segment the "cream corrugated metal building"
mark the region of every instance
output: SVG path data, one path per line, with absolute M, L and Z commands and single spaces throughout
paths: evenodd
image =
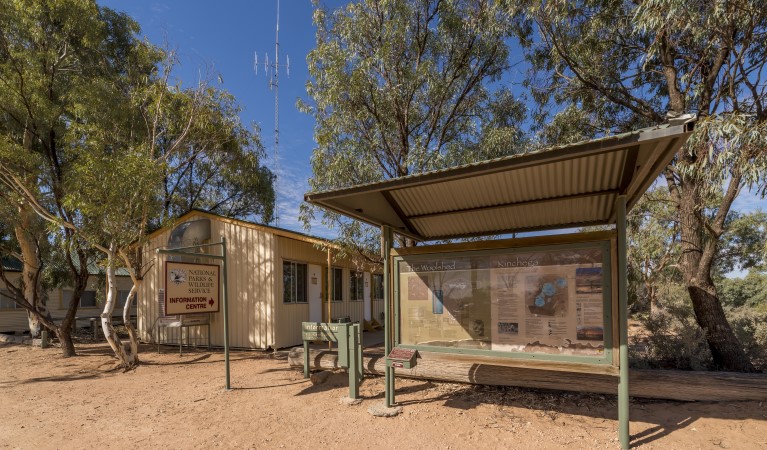
M 143 253 L 146 271 L 138 300 L 138 331 L 143 342 L 178 342 L 178 332 L 184 333 L 184 340 L 205 342 L 207 331 L 202 327 L 194 327 L 186 331 L 157 327 L 164 295 L 164 262 L 169 257 L 155 253 L 158 248 L 182 247 L 220 241 L 221 236 L 227 239 L 228 275 L 229 335 L 231 347 L 259 349 L 288 347 L 302 343 L 300 325 L 304 321 L 328 321 L 326 296 L 328 252 L 323 249 L 329 243 L 321 239 L 282 229 L 224 217 L 201 211 L 192 211 L 178 218 L 172 229 L 162 229 L 151 233 Z M 331 320 L 348 316 L 352 321 L 379 319 L 383 313 L 382 276 L 367 269 L 358 267 L 352 261 L 332 259 Z M 223 346 L 223 311 L 211 314 L 211 341 L 214 346 Z M 201 255 L 186 262 L 213 263 Z
M 27 314 L 26 310 L 18 306 L 11 300 L 6 286 L 0 284 L 0 332 L 9 333 L 22 333 L 29 330 Z M 103 305 L 98 301 L 100 289 L 102 297 L 105 288 L 98 285 L 105 286 L 105 281 L 99 276 L 99 268 L 92 264 L 89 268 L 91 275 L 86 288 L 81 297 L 77 317 L 97 317 L 102 313 Z M 65 316 L 72 293 L 72 289 L 66 286 L 48 291 L 47 305 L 52 317 L 57 321 Z M 122 316 L 122 306 L 133 283 L 127 274 L 119 270 L 117 280 L 118 297 L 119 301 L 114 311 L 115 316 Z M 18 286 L 21 275 L 21 262 L 11 258 L 6 258 L 1 262 L 10 282 Z M 89 326 L 90 322 L 86 320 L 77 320 L 77 326 Z

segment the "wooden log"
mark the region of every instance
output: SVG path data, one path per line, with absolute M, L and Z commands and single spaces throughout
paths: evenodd
M 618 378 L 613 375 L 584 372 L 571 372 L 524 367 L 505 366 L 480 362 L 468 362 L 465 357 L 458 359 L 432 356 L 418 359 L 418 365 L 412 369 L 395 369 L 398 377 L 489 385 L 510 386 L 608 394 L 617 395 Z M 746 374 L 742 373 L 631 369 L 630 374 L 630 396 L 637 397 L 685 401 L 767 401 L 767 374 Z M 336 353 L 326 350 L 310 349 L 310 370 L 338 369 Z M 363 357 L 365 374 L 384 375 L 385 366 L 384 354 L 365 353 Z M 303 368 L 303 348 L 298 347 L 289 351 L 288 360 L 291 367 Z

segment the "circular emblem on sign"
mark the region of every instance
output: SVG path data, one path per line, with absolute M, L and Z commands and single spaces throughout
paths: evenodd
M 175 284 L 181 284 L 187 282 L 187 271 L 184 269 L 171 269 L 170 272 L 170 280 Z

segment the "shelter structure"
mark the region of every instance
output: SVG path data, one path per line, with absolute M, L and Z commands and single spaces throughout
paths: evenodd
M 514 366 L 545 370 L 608 374 L 618 376 L 619 431 L 622 447 L 629 447 L 626 252 L 626 215 L 671 161 L 693 131 L 694 119 L 584 142 L 385 181 L 304 195 L 308 202 L 381 228 L 384 258 L 386 347 L 387 356 L 394 347 L 418 351 L 419 358 L 443 361 L 471 361 L 477 364 Z M 422 242 L 535 231 L 564 229 L 607 224 L 609 231 L 393 249 L 393 233 Z M 386 367 L 386 404 L 394 404 L 394 367 Z
M 171 249 L 209 244 L 226 239 L 227 269 L 226 279 L 229 314 L 229 334 L 232 347 L 252 349 L 282 348 L 302 344 L 301 322 L 327 322 L 345 320 L 356 322 L 382 320 L 383 310 L 383 275 L 378 271 L 346 258 L 340 258 L 334 246 L 326 240 L 293 231 L 225 217 L 198 210 L 193 210 L 177 218 L 171 226 L 157 230 L 149 235 L 142 254 L 146 272 L 139 290 L 137 327 L 140 339 L 145 342 L 210 344 L 214 346 L 224 346 L 224 312 L 218 309 L 201 317 L 194 315 L 167 316 L 164 309 L 167 284 L 166 263 L 170 261 L 203 264 L 218 264 L 203 253 L 185 256 L 157 254 L 156 249 Z M 219 251 L 217 247 L 205 247 L 207 252 Z M 197 327 L 200 322 L 210 326 Z

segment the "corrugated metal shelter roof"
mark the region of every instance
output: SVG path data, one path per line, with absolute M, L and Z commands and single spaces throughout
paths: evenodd
M 379 182 L 305 195 L 306 201 L 376 226 L 390 225 L 396 232 L 421 241 L 615 223 L 615 203 L 618 195 L 626 195 L 629 210 L 649 187 L 691 134 L 694 122 L 678 125 L 664 125 L 535 152 L 511 156 Z

